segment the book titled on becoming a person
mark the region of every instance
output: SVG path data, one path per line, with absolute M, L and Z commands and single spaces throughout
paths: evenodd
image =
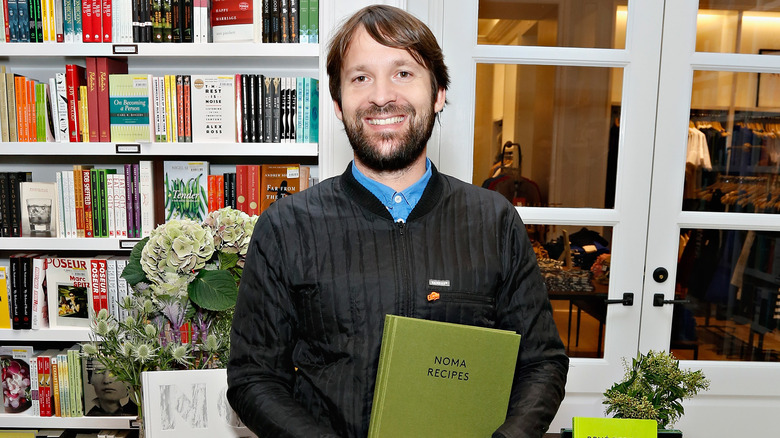
M 505 420 L 514 374 L 520 340 L 520 334 L 510 331 L 387 315 L 384 330 L 370 422 L 369 438 L 387 438 L 417 436 L 430 438 L 460 436 L 490 436 Z

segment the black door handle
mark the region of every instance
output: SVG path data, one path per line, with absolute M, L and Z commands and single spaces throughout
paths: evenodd
M 605 302 L 607 304 L 621 304 L 625 306 L 631 306 L 633 305 L 634 297 L 633 293 L 624 293 L 622 299 L 606 299 Z
M 666 304 L 683 304 L 690 303 L 690 300 L 665 300 L 663 293 L 654 294 L 653 306 L 657 307 L 661 307 Z

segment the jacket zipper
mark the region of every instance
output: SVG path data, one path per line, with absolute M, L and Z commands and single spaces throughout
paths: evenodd
M 405 231 L 405 221 L 397 221 L 396 225 L 399 231 L 399 235 L 401 243 L 401 260 L 399 260 L 403 277 L 401 283 L 405 285 L 406 290 L 405 297 L 406 299 L 403 308 L 404 316 L 412 317 L 412 286 L 409 284 L 410 280 L 408 264 L 410 259 L 409 254 Z

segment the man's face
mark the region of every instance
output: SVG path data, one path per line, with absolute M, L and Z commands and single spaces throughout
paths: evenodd
M 372 39 L 362 27 L 357 31 L 345 57 L 341 72 L 341 107 L 334 102 L 337 117 L 342 121 L 358 161 L 376 171 L 405 169 L 421 156 L 432 131 L 436 113 L 443 108 L 445 100 L 445 90 L 440 88 L 434 99 L 431 95 L 431 80 L 429 71 L 415 60 L 407 51 L 384 46 Z
M 119 401 L 123 398 L 128 396 L 128 390 L 125 383 L 116 379 L 108 370 L 102 367 L 102 365 L 97 365 L 94 370 L 90 382 L 94 387 L 97 397 L 103 400 Z

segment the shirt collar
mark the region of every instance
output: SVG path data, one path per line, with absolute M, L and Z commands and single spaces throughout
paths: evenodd
M 430 159 L 426 158 L 426 170 L 423 176 L 419 180 L 403 191 L 397 192 L 393 189 L 366 176 L 355 166 L 353 160 L 352 173 L 355 179 L 375 196 L 387 209 L 391 214 L 396 222 L 400 221 L 405 222 L 411 212 L 420 200 L 432 174 Z

